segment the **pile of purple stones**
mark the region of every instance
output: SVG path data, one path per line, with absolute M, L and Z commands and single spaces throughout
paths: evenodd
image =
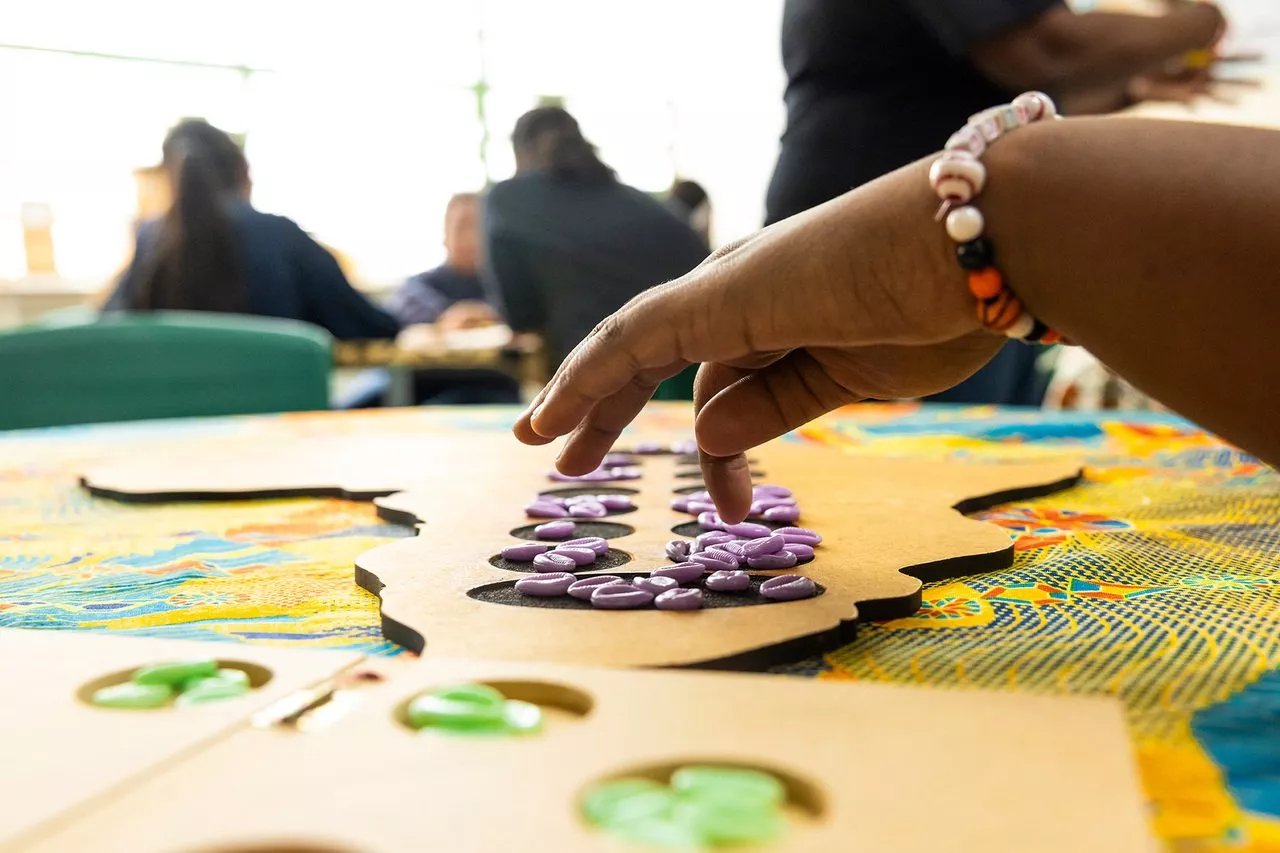
M 592 495 L 580 495 L 563 498 L 557 496 L 544 494 L 539 496 L 525 507 L 526 516 L 532 518 L 554 519 L 559 518 L 603 518 L 611 512 L 624 512 L 634 510 L 636 506 L 630 496 L 614 494 Z
M 600 537 L 575 538 L 575 518 L 591 519 L 636 508 L 631 498 L 624 495 L 582 495 L 564 498 L 542 494 L 524 508 L 529 518 L 552 519 L 533 528 L 539 541 L 512 545 L 501 552 L 507 561 L 531 563 L 537 572 L 514 583 L 516 591 L 531 598 L 569 596 L 590 602 L 594 608 L 620 610 L 653 606 L 660 610 L 689 611 L 704 607 L 704 590 L 692 585 L 701 582 L 705 589 L 721 593 L 744 592 L 752 588 L 752 577 L 742 567 L 764 571 L 784 570 L 813 560 L 821 535 L 801 527 L 779 527 L 748 521 L 736 524 L 722 522 L 706 490 L 673 499 L 671 508 L 694 516 L 703 533 L 692 539 L 671 540 L 664 549 L 672 564 L 629 580 L 615 575 L 576 576 L 574 572 L 590 566 L 610 549 L 607 540 Z M 801 511 L 789 488 L 775 485 L 754 486 L 750 516 L 770 522 L 789 524 L 798 521 Z M 575 478 L 551 472 L 550 479 L 566 482 L 594 482 L 640 478 L 640 471 L 629 454 L 611 452 L 596 471 Z M 805 599 L 818 594 L 814 580 L 798 574 L 784 574 L 768 578 L 757 588 L 762 597 L 781 601 Z M 634 453 L 644 455 L 697 453 L 696 442 L 683 442 L 669 446 L 647 442 L 636 445 Z

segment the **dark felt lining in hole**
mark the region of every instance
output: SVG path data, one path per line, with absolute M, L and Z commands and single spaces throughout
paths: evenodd
M 468 591 L 468 597 L 480 601 L 511 606 L 539 607 L 547 609 L 596 610 L 589 602 L 566 595 L 555 597 L 542 597 L 526 596 L 514 589 L 515 581 L 504 581 L 474 588 Z M 751 574 L 752 584 L 751 589 L 740 592 L 718 592 L 704 589 L 701 581 L 687 586 L 703 588 L 704 596 L 704 609 L 728 607 L 781 604 L 790 603 L 771 600 L 759 594 L 758 590 L 761 583 L 776 575 L 759 575 Z M 645 577 L 647 573 L 628 572 L 615 574 L 629 581 L 637 577 Z M 818 583 L 815 597 L 825 592 L 825 588 Z M 640 610 L 657 610 L 651 604 Z M 591 574 L 575 573 L 580 577 L 587 577 Z
M 545 495 L 566 498 L 582 495 L 614 494 L 619 495 L 634 495 L 640 493 L 636 489 L 614 486 L 582 486 L 551 489 L 539 491 L 539 495 Z
M 602 555 L 592 565 L 579 567 L 576 571 L 599 572 L 623 566 L 630 562 L 632 558 L 631 554 L 615 549 L 611 549 Z M 498 569 L 517 572 L 536 573 L 544 570 L 534 566 L 532 562 L 518 562 L 505 559 L 500 554 L 496 554 L 489 559 L 489 564 Z
M 566 537 L 566 540 L 586 537 L 598 537 L 608 539 L 618 538 L 630 535 L 636 532 L 634 528 L 624 524 L 594 520 L 564 519 L 575 522 L 575 532 L 570 536 Z M 535 533 L 535 528 L 544 522 L 540 522 L 515 528 L 509 532 L 514 537 L 527 540 L 545 542 L 554 545 L 565 540 L 555 540 L 539 539 Z
M 684 471 L 679 471 L 674 475 L 678 478 L 686 479 L 689 478 L 701 478 L 702 473 L 700 468 Z M 750 472 L 750 477 L 758 479 L 766 476 L 764 472 L 752 469 Z M 698 489 L 705 488 L 705 486 L 699 486 Z
M 703 533 L 709 532 L 698 525 L 696 521 L 691 521 L 676 525 L 670 530 L 678 535 L 692 538 Z M 795 526 L 790 523 L 768 521 L 761 519 L 751 519 L 751 523 L 757 523 L 768 527 L 772 530 L 776 530 L 784 527 Z

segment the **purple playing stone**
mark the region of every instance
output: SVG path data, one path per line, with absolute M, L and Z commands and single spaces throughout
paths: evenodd
M 558 546 L 559 548 L 574 547 L 583 547 L 591 549 L 598 555 L 603 556 L 609 549 L 608 541 L 603 538 L 599 537 L 583 537 L 564 541 Z
M 672 589 L 658 595 L 654 600 L 655 607 L 660 610 L 681 611 L 686 611 L 702 609 L 704 602 L 702 589 Z
M 667 542 L 665 546 L 665 556 L 674 562 L 683 562 L 687 560 L 691 552 L 691 544 L 689 540 L 680 539 Z
M 783 550 L 779 552 L 748 557 L 746 561 L 749 567 L 760 570 L 776 570 L 793 568 L 799 562 L 791 551 Z
M 560 540 L 572 537 L 576 529 L 575 525 L 572 521 L 558 520 L 539 525 L 534 530 L 535 536 L 540 539 Z
M 623 583 L 601 585 L 595 589 L 590 599 L 592 606 L 601 609 L 633 609 L 647 606 L 653 601 L 654 595 L 648 591 Z
M 705 530 L 721 530 L 725 529 L 725 525 L 716 512 L 701 512 L 697 518 L 697 523 L 699 527 Z
M 702 490 L 691 493 L 687 495 L 688 499 L 694 501 L 711 501 L 711 497 L 709 492 L 705 490 Z
M 595 562 L 598 556 L 594 550 L 584 547 L 569 547 L 564 545 L 557 547 L 546 556 L 551 557 L 558 555 L 568 557 L 573 560 L 575 566 L 584 566 L 589 565 Z
M 637 577 L 632 581 L 632 585 L 638 589 L 642 589 L 656 596 L 668 591 L 679 588 L 679 582 L 674 578 L 662 576 L 652 576 L 648 577 Z
M 795 555 L 799 564 L 807 563 L 813 560 L 815 553 L 813 547 L 802 543 L 789 543 L 785 545 L 784 550 L 788 551 Z
M 822 542 L 822 537 L 814 531 L 805 528 L 795 527 L 783 527 L 773 531 L 775 534 L 783 536 L 784 540 L 789 543 L 798 543 L 816 546 Z
M 813 597 L 817 591 L 815 581 L 801 575 L 789 574 L 774 577 L 767 580 L 760 586 L 759 591 L 764 597 L 781 601 L 797 600 Z
M 788 488 L 776 485 L 766 484 L 753 486 L 753 497 L 758 498 L 774 497 L 777 498 L 788 498 L 793 496 L 792 491 Z
M 619 452 L 611 452 L 605 456 L 602 462 L 602 467 L 621 467 L 632 466 L 635 461 L 631 455 Z
M 759 506 L 764 510 L 775 507 L 784 506 L 797 506 L 798 502 L 793 498 L 759 498 L 754 500 L 754 504 Z
M 707 589 L 723 592 L 739 592 L 748 589 L 751 584 L 751 578 L 745 571 L 736 570 L 717 570 L 707 577 L 704 583 Z
M 699 535 L 695 538 L 691 553 L 699 553 L 715 545 L 734 541 L 733 535 L 720 530 L 713 530 Z
M 662 567 L 654 570 L 650 573 L 651 577 L 663 577 L 675 579 L 678 584 L 690 583 L 702 577 L 705 571 L 705 566 L 701 563 L 692 559 L 688 562 Z
M 767 521 L 792 523 L 799 520 L 800 516 L 800 510 L 798 506 L 777 506 L 769 508 L 764 511 L 763 516 Z
M 546 553 L 552 546 L 540 543 L 525 543 L 504 548 L 500 555 L 505 559 L 515 562 L 530 562 L 538 555 Z
M 776 535 L 770 535 L 764 537 L 751 540 L 741 546 L 744 556 L 748 558 L 769 554 L 774 554 L 784 549 L 785 543 L 781 537 Z
M 609 584 L 622 584 L 626 583 L 619 577 L 610 575 L 600 575 L 581 578 L 573 582 L 567 589 L 568 595 L 578 599 L 589 600 L 596 589 Z
M 738 558 L 713 548 L 690 556 L 689 562 L 696 563 L 710 570 L 730 569 L 737 568 L 739 564 Z
M 748 539 L 755 539 L 769 536 L 773 533 L 772 529 L 765 525 L 749 522 L 744 522 L 736 524 L 728 525 L 722 529 L 738 537 Z
M 565 594 L 576 579 L 572 574 L 565 572 L 552 572 L 531 575 L 516 582 L 515 589 L 524 595 L 538 597 L 555 597 Z
M 569 506 L 568 511 L 569 515 L 573 517 L 586 518 L 600 518 L 605 517 L 608 513 L 607 507 L 595 501 L 590 502 L 583 502 Z
M 525 512 L 528 517 L 535 518 L 561 518 L 565 517 L 570 513 L 563 507 L 550 502 L 538 501 L 528 504 L 525 508 Z
M 535 556 L 532 561 L 534 566 L 545 572 L 562 572 L 571 571 L 579 564 L 573 557 L 553 551 Z
M 688 512 L 689 502 L 689 498 L 681 496 L 671 500 L 670 505 L 672 510 L 683 513 Z
M 696 441 L 690 440 L 673 443 L 670 448 L 672 453 L 680 455 L 694 455 L 698 453 L 698 447 Z
M 597 496 L 597 501 L 610 511 L 625 511 L 634 509 L 635 505 L 632 499 L 628 495 L 609 494 Z
M 644 441 L 636 444 L 634 449 L 637 454 L 644 455 L 656 455 L 664 452 L 664 448 L 660 443 L 651 441 Z
M 688 500 L 686 512 L 693 515 L 697 515 L 704 512 L 712 512 L 716 511 L 716 507 L 714 503 L 709 501 Z

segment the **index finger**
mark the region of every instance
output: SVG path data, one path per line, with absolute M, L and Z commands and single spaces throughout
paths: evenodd
M 703 347 L 689 343 L 699 336 L 694 326 L 705 312 L 692 310 L 703 290 L 685 279 L 648 290 L 601 323 L 572 352 L 520 422 L 543 440 L 558 437 L 573 431 L 599 405 L 630 386 L 655 384 L 687 363 L 701 360 Z

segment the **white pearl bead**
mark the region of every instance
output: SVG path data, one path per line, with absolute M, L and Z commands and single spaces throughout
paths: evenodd
M 969 243 L 982 235 L 985 223 L 983 216 L 977 208 L 970 206 L 966 206 L 951 210 L 946 219 L 946 229 L 949 236 L 957 243 Z
M 930 182 L 940 199 L 962 204 L 981 193 L 985 185 L 986 170 L 982 163 L 966 152 L 956 151 L 949 151 L 934 161 L 930 169 Z M 956 182 L 961 182 L 964 186 L 964 191 L 957 191 Z
M 1034 327 L 1034 319 L 1029 312 L 1024 311 L 1012 325 L 1006 329 L 1004 334 L 1010 338 L 1021 340 L 1031 333 Z

